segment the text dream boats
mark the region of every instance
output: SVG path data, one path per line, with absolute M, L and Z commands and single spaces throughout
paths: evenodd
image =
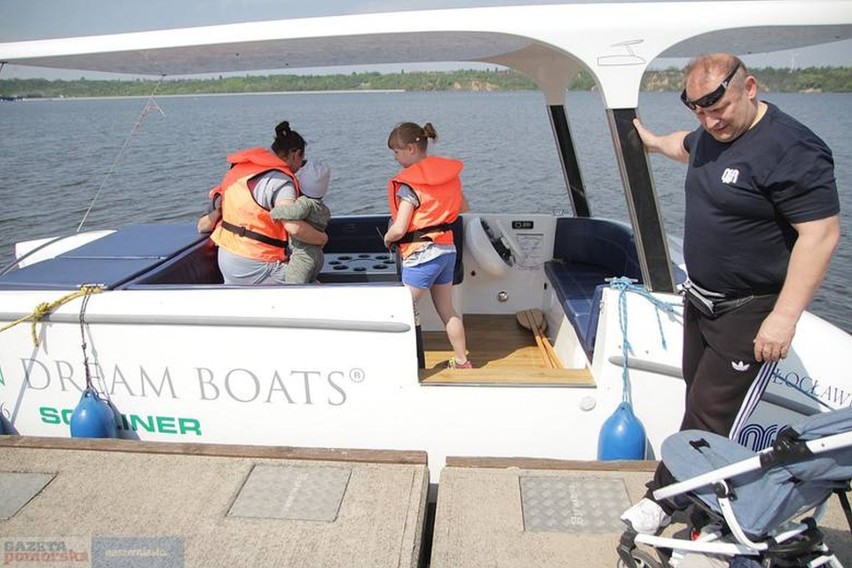
M 494 63 L 521 71 L 538 83 L 547 105 L 574 215 L 467 213 L 454 229 L 462 260 L 456 270 L 455 304 L 464 315 L 470 347 L 479 369 L 445 371 L 436 366 L 450 355 L 438 318 L 426 305 L 420 343 L 409 295 L 375 232 L 386 228 L 387 216 L 347 216 L 333 219 L 321 285 L 251 288 L 222 286 L 210 241 L 188 224 L 139 225 L 20 244 L 16 267 L 0 276 L 0 325 L 37 316 L 0 333 L 0 401 L 6 431 L 35 436 L 69 436 L 69 419 L 89 379 L 112 402 L 121 436 L 146 440 L 323 447 L 427 450 L 434 476 L 448 456 L 520 456 L 590 460 L 598 456 L 601 426 L 626 399 L 647 430 L 649 456 L 658 454 L 661 441 L 677 429 L 682 412 L 680 296 L 676 292 L 683 275 L 671 258 L 646 155 L 632 127 L 642 74 L 655 57 L 685 57 L 724 47 L 739 53 L 756 53 L 852 38 L 852 12 L 847 1 L 801 1 L 691 2 L 525 6 L 353 15 L 0 44 L 0 61 L 23 65 L 161 76 L 283 68 L 445 61 Z M 801 319 L 790 356 L 778 366 L 740 441 L 756 450 L 769 444 L 781 424 L 826 409 L 851 405 L 852 379 L 837 354 L 852 352 L 852 336 L 807 312 Z M 633 227 L 591 216 L 566 114 L 566 87 L 581 69 L 593 75 L 604 102 Z M 525 317 L 540 310 L 547 323 L 546 339 L 537 347 Z M 637 281 L 631 286 L 608 281 L 619 276 Z M 543 356 L 551 342 L 559 361 Z M 86 294 L 85 284 L 99 285 L 100 293 Z

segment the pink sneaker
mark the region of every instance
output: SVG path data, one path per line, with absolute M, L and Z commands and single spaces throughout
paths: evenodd
M 472 369 L 473 365 L 469 359 L 462 363 L 461 364 L 457 363 L 455 358 L 451 357 L 446 364 L 447 369 Z

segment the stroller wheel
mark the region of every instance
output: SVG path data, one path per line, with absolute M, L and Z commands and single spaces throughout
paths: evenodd
M 655 558 L 650 554 L 642 550 L 636 549 L 631 550 L 631 556 L 634 562 L 635 568 L 665 568 L 665 565 L 659 560 Z M 617 564 L 617 568 L 634 568 L 629 566 L 620 558 Z

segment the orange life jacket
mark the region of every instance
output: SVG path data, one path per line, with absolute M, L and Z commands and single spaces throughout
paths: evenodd
M 283 224 L 272 219 L 269 211 L 256 202 L 251 191 L 250 180 L 266 172 L 273 171 L 280 171 L 292 180 L 299 196 L 299 182 L 286 163 L 270 151 L 263 148 L 251 148 L 229 155 L 228 160 L 232 165 L 219 186 L 213 188 L 210 193 L 211 199 L 218 193 L 222 196 L 222 219 L 216 226 L 211 237 L 217 245 L 237 255 L 265 262 L 286 261 L 287 234 Z
M 459 176 L 464 164 L 458 160 L 434 156 L 429 156 L 403 170 L 388 182 L 388 198 L 392 218 L 396 218 L 399 206 L 398 192 L 400 185 L 405 184 L 412 188 L 420 202 L 420 206 L 415 209 L 406 231 L 406 235 L 398 241 L 401 257 L 406 258 L 430 241 L 440 244 L 453 244 L 453 236 L 450 226 L 457 218 L 461 211 L 463 200 L 462 186 Z

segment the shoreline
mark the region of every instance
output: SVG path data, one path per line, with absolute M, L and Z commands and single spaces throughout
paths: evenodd
M 190 98 L 235 96 L 318 95 L 359 94 L 388 94 L 411 93 L 459 93 L 498 94 L 512 92 L 532 92 L 530 91 L 508 90 L 482 91 L 470 90 L 453 90 L 439 91 L 396 89 L 349 89 L 347 90 L 320 90 L 286 91 L 232 92 L 224 93 L 162 94 L 141 94 L 98 96 L 69 96 L 47 97 L 21 97 L 0 99 L 0 103 L 51 101 L 117 100 L 159 98 Z M 850 92 L 836 91 L 825 91 L 814 89 L 807 89 L 799 91 L 771 91 L 765 90 L 759 91 L 759 95 L 775 95 L 779 94 L 790 95 L 852 95 Z M 643 90 L 639 93 L 675 93 L 678 91 L 662 90 Z M 597 93 L 596 89 L 589 90 L 576 90 L 567 92 L 578 92 Z
M 202 97 L 249 96 L 292 95 L 309 94 L 313 95 L 334 94 L 389 94 L 406 92 L 406 89 L 372 89 L 370 90 L 337 90 L 315 91 L 275 91 L 253 92 L 213 93 L 179 94 L 129 95 L 95 96 L 30 97 L 23 97 L 12 100 L 4 100 L 0 102 L 27 102 L 50 101 L 110 100 L 127 99 L 146 99 L 151 97 L 158 98 L 195 98 Z

